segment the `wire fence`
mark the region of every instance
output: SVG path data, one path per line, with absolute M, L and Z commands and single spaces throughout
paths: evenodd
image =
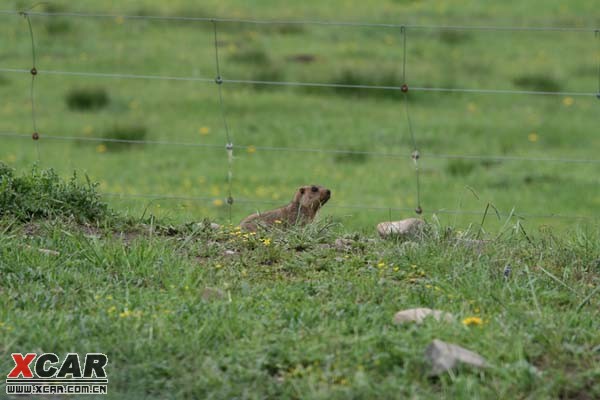
M 600 164 L 600 159 L 555 158 L 549 157 L 534 157 L 491 155 L 423 153 L 425 157 L 433 159 L 453 159 L 510 162 L 537 162 L 587 164 Z M 242 150 L 250 148 L 257 150 L 271 152 L 287 152 L 337 154 L 354 155 L 364 155 L 396 159 L 406 159 L 412 157 L 413 153 L 396 153 L 329 148 L 317 148 L 270 146 L 263 146 L 251 144 L 232 145 L 233 149 Z M 83 142 L 116 143 L 139 145 L 175 146 L 192 148 L 197 147 L 218 150 L 222 150 L 224 146 L 220 144 L 150 140 L 115 139 L 102 137 L 76 136 L 57 136 L 44 134 L 44 140 Z M 14 132 L 0 132 L 0 137 L 30 140 L 31 135 Z
M 344 149 L 262 146 L 251 145 L 256 150 L 280 152 L 369 155 L 395 159 L 411 159 L 414 165 L 415 179 L 416 208 L 381 207 L 364 205 L 334 205 L 330 208 L 408 212 L 412 210 L 417 214 L 423 214 L 421 202 L 421 183 L 419 163 L 421 157 L 436 159 L 459 159 L 470 160 L 588 164 L 600 164 L 600 159 L 585 158 L 527 157 L 515 155 L 445 154 L 421 152 L 411 118 L 408 91 L 425 92 L 484 94 L 495 95 L 524 95 L 600 97 L 600 54 L 598 62 L 598 90 L 593 92 L 517 90 L 474 88 L 409 87 L 407 76 L 407 43 L 409 30 L 440 30 L 516 32 L 568 32 L 593 33 L 596 39 L 600 39 L 600 28 L 590 28 L 546 26 L 474 26 L 391 24 L 310 20 L 272 20 L 146 15 L 132 15 L 64 12 L 41 12 L 31 11 L 37 4 L 26 11 L 0 10 L 0 15 L 23 16 L 27 23 L 31 41 L 32 69 L 6 68 L 0 66 L 0 72 L 31 74 L 30 92 L 32 135 L 16 132 L 0 132 L 0 138 L 33 139 L 36 143 L 37 156 L 39 160 L 39 141 L 42 137 L 38 131 L 35 98 L 35 81 L 38 74 L 97 78 L 178 81 L 212 83 L 217 85 L 219 104 L 224 134 L 224 144 L 212 144 L 176 141 L 115 139 L 100 137 L 76 137 L 44 134 L 43 139 L 61 141 L 99 142 L 124 143 L 138 145 L 155 145 L 192 147 L 201 147 L 218 150 L 226 149 L 227 175 L 227 204 L 231 223 L 233 204 L 277 204 L 277 202 L 239 198 L 234 199 L 233 176 L 234 150 L 246 148 L 250 145 L 235 144 L 229 128 L 225 97 L 222 90 L 223 84 L 265 85 L 315 87 L 400 91 L 403 95 L 406 122 L 413 151 L 409 154 Z M 323 82 L 277 81 L 226 78 L 222 76 L 218 37 L 220 24 L 229 23 L 268 25 L 307 25 L 361 27 L 388 29 L 398 29 L 402 37 L 402 86 L 327 83 Z M 214 48 L 215 78 L 199 77 L 80 71 L 45 70 L 37 68 L 36 44 L 31 16 L 51 18 L 56 17 L 145 20 L 153 21 L 184 21 L 208 23 L 212 24 Z M 104 193 L 105 196 L 121 199 L 153 199 L 195 201 L 201 202 L 214 201 L 214 197 L 175 196 L 158 194 L 130 194 Z M 564 218 L 580 220 L 600 219 L 600 216 L 582 216 L 553 213 L 543 214 L 521 213 L 502 214 L 498 216 L 525 218 Z M 428 210 L 431 214 L 484 215 L 486 212 L 444 209 Z M 596 41 L 600 50 L 600 40 Z
M 493 89 L 461 88 L 426 87 L 409 87 L 410 91 L 421 92 L 488 94 L 495 95 L 499 94 L 512 95 L 531 95 L 554 96 L 589 97 L 597 97 L 600 93 L 592 92 L 551 91 L 517 90 Z M 313 82 L 273 81 L 233 79 L 221 78 L 221 83 L 253 85 L 280 86 L 333 88 L 348 89 L 383 90 L 392 91 L 402 91 L 407 89 L 400 86 L 370 85 L 336 84 L 338 83 Z M 50 75 L 55 75 L 89 77 L 119 79 L 131 79 L 152 80 L 197 82 L 214 83 L 216 79 L 204 77 L 149 75 L 92 72 L 46 70 L 40 70 L 39 73 Z M 30 70 L 9 68 L 0 68 L 0 72 L 13 73 L 30 73 Z

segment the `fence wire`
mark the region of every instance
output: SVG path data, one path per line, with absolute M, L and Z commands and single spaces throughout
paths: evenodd
M 317 20 L 293 20 L 230 18 L 173 16 L 157 15 L 137 15 L 105 13 L 61 12 L 30 12 L 31 16 L 50 17 L 66 17 L 111 19 L 120 18 L 134 20 L 192 21 L 201 22 L 211 22 L 236 23 L 262 25 L 310 25 L 354 27 L 388 28 L 399 29 L 404 27 L 412 29 L 435 30 L 464 30 L 514 32 L 596 32 L 599 27 L 571 27 L 549 26 L 510 26 L 488 25 L 483 26 L 469 25 L 449 25 L 415 24 L 379 23 L 347 21 Z M 0 10 L 0 14 L 13 15 L 20 12 L 13 10 Z
M 107 197 L 134 200 L 154 200 L 177 201 L 185 201 L 207 203 L 211 203 L 218 199 L 221 200 L 221 197 L 205 197 L 151 194 L 136 194 L 114 193 L 102 193 L 103 196 Z M 552 219 L 557 218 L 562 219 L 585 220 L 595 220 L 600 219 L 600 216 L 587 216 L 575 215 L 553 214 L 507 213 L 498 212 L 498 216 L 505 218 L 512 217 L 519 219 Z M 326 207 L 333 209 L 346 209 L 380 211 L 385 212 L 389 211 L 398 212 L 408 212 L 415 211 L 411 208 L 405 207 L 392 207 L 380 206 L 331 204 Z M 430 214 L 469 215 L 480 216 L 486 214 L 486 211 L 466 210 L 460 210 L 441 208 L 430 211 Z M 276 201 L 260 199 L 252 199 L 240 198 L 235 201 L 241 204 L 263 204 L 271 206 L 282 205 L 282 201 Z
M 473 160 L 507 162 L 535 162 L 590 164 L 600 164 L 600 159 L 587 159 L 565 158 L 509 156 L 499 155 L 457 154 L 446 154 L 430 153 L 424 152 L 425 157 L 435 159 L 454 159 Z M 365 155 L 385 158 L 402 159 L 406 159 L 415 156 L 411 153 L 396 153 L 339 149 L 294 147 L 272 146 L 264 146 L 249 144 L 239 144 L 233 146 L 233 149 L 243 150 L 251 147 L 257 151 L 278 152 L 305 153 L 341 154 L 352 155 Z M 134 140 L 81 136 L 66 136 L 44 135 L 44 140 L 87 142 L 95 142 L 118 143 L 138 145 L 149 145 L 172 146 L 187 147 L 191 148 L 198 147 L 222 150 L 224 145 L 209 143 L 184 142 L 153 140 Z M 0 137 L 20 139 L 30 139 L 30 135 L 13 132 L 0 132 Z
M 35 79 L 38 74 L 87 77 L 96 78 L 159 80 L 216 83 L 226 142 L 228 169 L 227 179 L 228 195 L 226 202 L 229 208 L 229 219 L 231 224 L 233 199 L 232 189 L 234 149 L 252 147 L 257 150 L 338 154 L 358 154 L 401 159 L 412 158 L 415 170 L 417 206 L 414 212 L 422 214 L 419 160 L 422 155 L 417 145 L 410 114 L 408 91 L 452 93 L 567 96 L 600 97 L 600 56 L 598 62 L 598 89 L 597 93 L 587 92 L 541 91 L 474 88 L 409 87 L 407 79 L 407 30 L 457 30 L 551 32 L 593 32 L 596 38 L 600 38 L 600 29 L 591 28 L 513 26 L 473 26 L 394 24 L 306 20 L 293 21 L 248 19 L 106 14 L 59 12 L 34 12 L 31 8 L 25 11 L 0 10 L 0 15 L 20 15 L 26 18 L 31 39 L 32 65 L 31 70 L 15 68 L 0 68 L 0 72 L 17 73 L 30 73 L 32 77 L 30 90 L 31 112 L 33 131 L 32 136 L 13 132 L 0 132 L 0 136 L 10 138 L 31 138 L 35 140 L 39 159 L 39 135 L 37 127 L 35 101 Z M 335 149 L 242 145 L 234 145 L 228 123 L 222 87 L 223 83 L 255 85 L 301 86 L 314 87 L 401 91 L 404 95 L 406 121 L 413 150 L 411 154 L 397 154 L 384 152 Z M 221 73 L 218 40 L 218 27 L 220 23 L 296 25 L 312 25 L 387 28 L 399 29 L 402 39 L 402 86 L 346 84 L 319 82 L 271 81 L 224 78 Z M 216 78 L 104 72 L 82 71 L 38 70 L 36 63 L 36 48 L 31 16 L 49 17 L 100 18 L 116 18 L 140 20 L 192 21 L 209 23 L 213 24 Z M 487 155 L 429 154 L 425 152 L 426 157 L 444 159 L 472 159 L 496 161 L 551 162 L 560 163 L 600 164 L 600 159 L 584 159 Z M 44 139 L 70 141 L 123 143 L 141 145 L 161 145 L 222 149 L 223 145 L 155 140 L 134 140 L 88 137 L 54 136 L 44 134 Z M 215 197 L 196 197 L 141 194 L 127 194 L 105 193 L 106 197 L 137 199 L 203 201 L 214 201 Z M 549 214 L 502 214 L 498 216 L 525 218 L 547 218 L 596 219 L 596 217 Z M 384 207 L 361 205 L 334 205 L 329 208 L 410 212 L 410 208 Z M 484 215 L 484 212 L 459 210 L 436 209 L 431 214 L 453 214 Z M 243 204 L 278 204 L 276 202 L 240 198 L 235 201 Z
M 419 87 L 413 87 L 411 86 L 409 90 L 419 92 L 459 93 L 478 94 L 487 94 L 496 95 L 500 94 L 511 95 L 561 96 L 580 97 L 596 97 L 599 93 L 589 92 L 557 91 L 544 91 L 522 90 L 467 88 Z M 342 84 L 318 82 L 274 81 L 239 79 L 232 79 L 221 77 L 221 82 L 225 83 L 249 85 L 283 86 L 298 87 L 310 87 L 375 90 L 402 91 L 402 86 L 369 85 L 351 84 Z M 135 79 L 176 81 L 199 82 L 214 83 L 216 79 L 204 77 L 174 76 L 139 74 L 111 73 L 95 72 L 48 70 L 38 70 L 38 73 L 50 75 L 56 75 L 90 77 L 120 79 Z M 29 73 L 29 70 L 14 68 L 0 68 L 0 72 L 13 73 Z

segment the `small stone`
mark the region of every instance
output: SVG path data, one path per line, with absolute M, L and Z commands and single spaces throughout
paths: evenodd
M 202 299 L 208 301 L 223 300 L 227 298 L 227 294 L 222 290 L 217 288 L 205 287 L 207 288 L 204 288 L 201 295 Z
M 225 250 L 224 253 L 224 255 L 228 256 L 235 255 L 236 253 L 236 251 L 232 250 Z
M 487 367 L 487 362 L 483 357 L 476 353 L 454 344 L 447 343 L 437 339 L 435 339 L 427 348 L 425 352 L 425 358 L 432 366 L 431 375 L 435 376 L 453 369 L 459 364 L 463 364 L 479 368 Z
M 221 226 L 220 225 L 213 222 L 207 223 L 209 222 L 201 222 L 197 223 L 197 225 L 202 228 L 208 228 L 208 227 L 213 230 L 217 230 L 221 228 Z
M 352 245 L 355 241 L 348 239 L 339 238 L 335 240 L 334 247 L 338 250 L 343 251 L 347 251 L 352 249 Z
M 404 240 L 408 240 L 420 238 L 426 225 L 424 221 L 418 218 L 409 218 L 403 220 L 391 222 L 383 222 L 377 225 L 377 231 L 382 238 L 397 237 Z
M 397 312 L 394 317 L 394 324 L 401 324 L 413 322 L 418 324 L 422 323 L 427 317 L 431 317 L 438 321 L 452 322 L 454 318 L 452 314 L 438 310 L 434 310 L 427 308 L 416 308 L 412 309 L 409 309 Z

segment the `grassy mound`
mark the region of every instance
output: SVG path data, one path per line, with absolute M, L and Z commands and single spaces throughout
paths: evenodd
M 11 216 L 21 221 L 29 221 L 34 219 L 64 217 L 73 218 L 78 221 L 84 222 L 100 220 L 108 215 L 108 206 L 100 200 L 100 196 L 96 190 L 97 184 L 91 182 L 87 176 L 85 183 L 80 183 L 75 172 L 69 181 L 62 180 L 53 169 L 41 170 L 35 165 L 29 173 L 16 177 L 14 170 L 0 163 L 0 217 Z

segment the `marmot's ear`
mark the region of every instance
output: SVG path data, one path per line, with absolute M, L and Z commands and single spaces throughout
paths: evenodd
M 299 203 L 305 191 L 303 187 L 300 187 L 297 192 L 295 192 L 294 196 L 292 201 L 298 203 Z

